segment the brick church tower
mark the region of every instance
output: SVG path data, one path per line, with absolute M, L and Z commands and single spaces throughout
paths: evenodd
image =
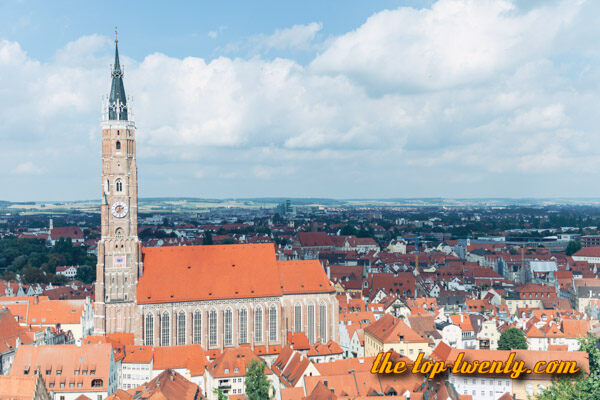
M 135 127 L 131 110 L 125 95 L 122 70 L 120 65 L 118 51 L 118 40 L 115 40 L 115 59 L 112 71 L 112 83 L 109 97 L 103 106 L 102 136 L 101 225 L 101 239 L 98 244 L 97 253 L 98 258 L 95 294 L 95 313 L 94 328 L 95 334 L 100 335 L 117 332 L 128 332 L 137 333 L 140 327 L 136 296 L 137 279 L 142 275 L 141 244 L 137 235 L 138 190 L 135 142 Z

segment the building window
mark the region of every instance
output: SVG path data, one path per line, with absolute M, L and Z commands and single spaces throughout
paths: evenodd
M 325 343 L 327 340 L 327 307 L 325 303 L 321 303 L 319 307 L 319 316 L 320 334 L 320 338 L 321 342 Z
M 117 141 L 116 144 L 116 150 L 120 150 L 121 149 L 121 145 L 120 141 Z
M 209 346 L 216 346 L 217 344 L 217 316 L 216 309 L 215 311 L 214 309 L 210 311 L 209 316 Z
M 193 343 L 196 344 L 201 344 L 201 321 L 202 315 L 200 311 L 196 310 L 193 315 Z
M 247 321 L 248 317 L 247 314 L 247 309 L 245 308 L 241 308 L 239 312 L 239 344 L 244 344 L 248 343 L 247 326 Z
M 256 342 L 262 342 L 262 336 L 263 328 L 262 321 L 263 323 L 262 313 L 262 309 L 261 307 L 257 307 L 254 312 L 254 331 L 255 335 L 254 340 Z
M 275 305 L 271 305 L 269 312 L 269 340 L 272 341 L 277 341 L 277 310 Z
M 91 386 L 93 388 L 101 387 L 103 386 L 103 382 L 102 379 L 94 379 L 93 381 L 92 379 Z
M 307 330 L 308 330 L 307 334 L 309 341 L 310 344 L 314 343 L 314 325 L 315 323 L 314 306 L 313 304 L 309 304 L 307 308 Z
M 122 192 L 123 186 L 121 179 L 117 179 L 115 182 L 116 188 L 116 192 Z
M 152 346 L 153 346 L 154 326 L 154 317 L 151 313 L 146 316 L 145 325 L 145 345 Z
M 224 345 L 232 345 L 232 313 L 231 309 L 226 309 L 224 313 Z
M 186 330 L 186 326 L 185 315 L 184 311 L 180 311 L 178 314 L 177 319 L 177 344 L 180 345 L 184 345 L 186 341 L 185 338 Z
M 302 313 L 301 304 L 299 303 L 295 305 L 294 316 L 294 332 L 301 332 L 302 330 Z
M 162 346 L 169 346 L 170 342 L 170 318 L 169 314 L 166 312 L 162 314 L 161 321 L 160 344 Z

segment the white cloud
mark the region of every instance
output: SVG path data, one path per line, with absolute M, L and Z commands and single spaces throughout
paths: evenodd
M 32 162 L 24 162 L 19 164 L 11 171 L 11 172 L 18 175 L 39 175 L 43 173 L 44 169 L 39 167 Z
M 268 53 L 274 51 L 301 51 L 314 50 L 320 47 L 316 39 L 323 26 L 322 22 L 312 22 L 304 25 L 298 24 L 288 28 L 280 29 L 276 29 L 271 35 L 263 34 L 254 35 L 245 40 L 228 44 L 224 49 L 225 53 L 239 52 L 243 50 L 247 50 L 252 54 L 257 54 Z
M 531 58 L 543 56 L 547 53 L 560 29 L 571 21 L 582 1 L 566 1 L 559 4 L 544 5 L 526 12 L 519 11 L 511 1 L 491 0 L 439 0 L 430 9 L 418 10 L 406 7 L 376 13 L 357 29 L 333 40 L 325 51 L 312 62 L 312 67 L 318 71 L 351 75 L 369 85 L 375 85 L 380 89 L 401 88 L 411 90 L 431 90 L 474 84 L 494 78 L 500 73 Z
M 208 32 L 207 36 L 212 39 L 216 39 L 223 31 L 227 29 L 227 27 L 223 25 L 220 25 L 218 29 L 212 30 Z
M 570 42 L 555 43 L 558 35 L 578 39 L 572 32 L 581 21 L 581 1 L 544 3 L 526 10 L 503 0 L 440 0 L 430 9 L 417 10 L 406 7 L 378 12 L 355 30 L 321 43 L 324 49 L 307 66 L 288 58 L 265 59 L 261 57 L 174 58 L 157 52 L 137 61 L 124 58 L 126 93 L 133 95 L 137 126 L 141 196 L 175 195 L 216 196 L 261 196 L 276 195 L 388 197 L 397 196 L 540 195 L 564 191 L 600 195 L 592 185 L 580 185 L 592 173 L 600 173 L 600 136 L 597 132 L 600 95 L 592 77 L 600 76 L 598 62 L 583 43 L 566 59 L 560 58 Z M 91 198 L 97 195 L 100 96 L 109 90 L 109 66 L 113 58 L 111 39 L 91 35 L 68 44 L 46 63 L 28 56 L 18 43 L 0 40 L 0 171 L 45 171 L 44 180 L 23 190 L 19 198 Z M 323 25 L 316 23 L 279 30 L 262 38 L 263 49 L 299 49 L 313 46 Z M 10 181 L 10 174 L 0 172 L 0 185 Z M 36 165 L 20 167 L 24 160 L 36 160 Z
M 267 36 L 261 35 L 255 37 L 257 44 L 267 49 L 274 49 L 279 50 L 296 49 L 305 50 L 311 48 L 316 36 L 323 26 L 321 22 L 314 22 L 304 25 L 295 25 L 289 28 L 275 30 L 273 34 Z

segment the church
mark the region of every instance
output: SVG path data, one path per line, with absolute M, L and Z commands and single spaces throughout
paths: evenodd
M 99 335 L 121 332 L 133 333 L 136 344 L 158 346 L 201 344 L 205 350 L 216 350 L 243 345 L 254 347 L 284 346 L 289 332 L 304 332 L 311 343 L 338 340 L 338 316 L 339 308 L 334 289 L 318 260 L 277 261 L 274 244 L 249 244 L 144 248 L 137 235 L 138 189 L 136 157 L 136 130 L 130 103 L 126 98 L 118 51 L 118 41 L 115 39 L 115 57 L 110 94 L 103 106 L 102 131 L 101 216 L 101 238 L 99 242 L 95 300 L 94 332 Z

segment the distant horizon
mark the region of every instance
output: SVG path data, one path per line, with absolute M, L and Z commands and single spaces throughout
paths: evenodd
M 203 197 L 181 196 L 165 196 L 163 197 L 140 197 L 138 201 L 171 201 L 180 200 L 217 202 L 236 201 L 260 201 L 279 202 L 289 200 L 293 203 L 294 200 L 303 202 L 314 201 L 364 202 L 371 201 L 384 202 L 407 201 L 472 201 L 476 202 L 491 201 L 523 202 L 530 201 L 538 202 L 549 201 L 566 201 L 571 205 L 576 205 L 578 201 L 596 201 L 600 203 L 600 196 L 596 197 L 558 197 L 560 196 L 552 197 L 441 197 L 437 196 L 427 197 L 391 197 L 387 198 L 367 197 L 362 198 L 356 197 L 315 197 L 311 196 L 303 197 L 270 196 L 260 197 Z M 0 204 L 4 203 L 15 204 L 53 204 L 76 203 L 92 203 L 97 202 L 99 206 L 102 201 L 94 199 L 64 200 L 6 200 L 0 199 Z

